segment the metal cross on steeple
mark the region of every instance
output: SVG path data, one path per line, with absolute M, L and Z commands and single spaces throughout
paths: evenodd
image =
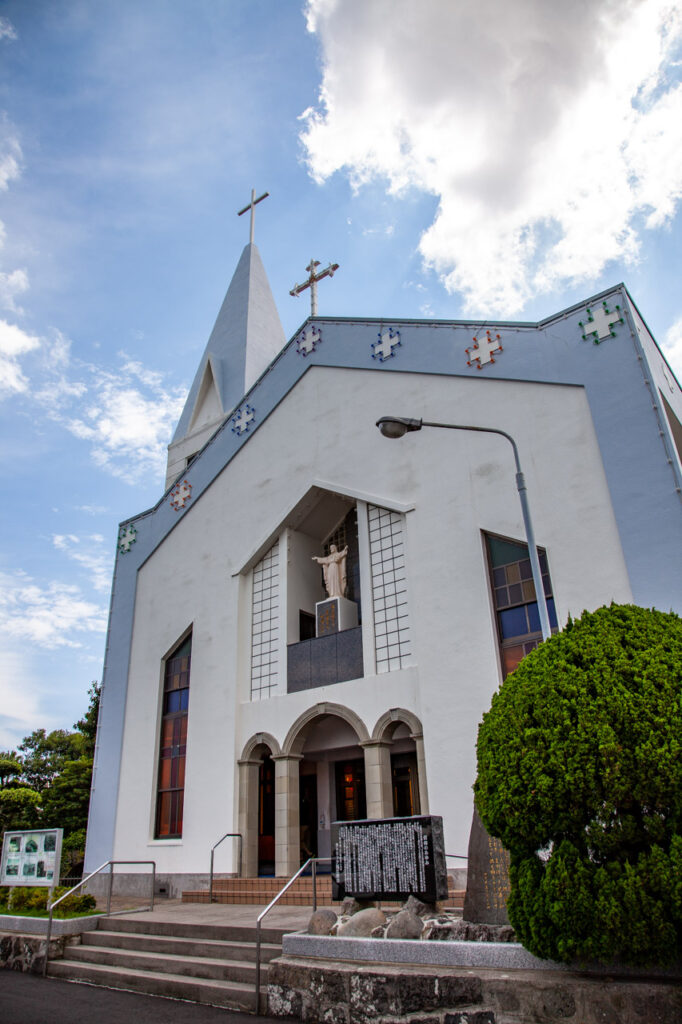
M 296 297 L 307 288 L 310 287 L 311 293 L 311 316 L 317 316 L 317 283 L 326 277 L 332 277 L 335 271 L 340 268 L 338 264 L 329 264 L 327 268 L 318 274 L 315 273 L 315 269 L 320 265 L 319 261 L 311 259 L 310 263 L 306 268 L 310 275 L 306 282 L 300 284 L 296 284 L 290 292 L 291 296 Z
M 255 196 L 255 190 L 251 189 L 251 199 L 250 203 L 238 212 L 238 217 L 250 210 L 251 211 L 250 226 L 250 244 L 254 243 L 255 211 L 255 206 L 260 202 L 269 196 L 268 191 L 256 199 Z

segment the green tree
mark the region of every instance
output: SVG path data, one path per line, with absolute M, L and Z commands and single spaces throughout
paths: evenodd
M 94 756 L 101 693 L 101 685 L 97 681 L 93 681 L 88 691 L 89 701 L 88 708 L 83 718 L 76 722 L 73 727 L 84 737 L 85 741 L 83 752 L 85 756 L 90 757 Z
M 33 731 L 29 736 L 25 737 L 18 748 L 22 753 L 23 778 L 30 787 L 40 792 L 44 791 L 63 770 L 67 763 L 77 760 L 85 755 L 87 746 L 87 738 L 79 732 L 71 733 L 61 728 L 48 733 L 42 728 Z
M 522 943 L 538 956 L 567 961 L 622 961 L 635 964 L 666 963 L 682 952 L 682 621 L 675 615 L 635 607 L 614 605 L 583 616 L 533 651 L 504 682 L 483 719 L 478 736 L 478 777 L 474 788 L 478 810 L 490 833 L 499 837 L 511 855 L 509 917 Z
M 42 817 L 45 827 L 63 827 L 65 838 L 73 833 L 85 830 L 87 825 L 93 762 L 92 758 L 81 758 L 67 763 L 61 772 L 44 793 L 42 799 L 43 812 Z

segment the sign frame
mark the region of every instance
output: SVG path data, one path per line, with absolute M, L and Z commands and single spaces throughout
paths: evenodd
M 4 835 L 0 868 L 0 886 L 46 887 L 53 888 L 59 884 L 63 835 L 63 828 L 6 831 Z

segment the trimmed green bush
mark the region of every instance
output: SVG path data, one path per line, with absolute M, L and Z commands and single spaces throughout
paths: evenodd
M 618 961 L 640 965 L 669 963 L 682 954 L 682 620 L 675 615 L 637 607 L 613 605 L 584 615 L 528 655 L 495 695 L 479 729 L 476 804 L 489 833 L 499 837 L 511 854 L 509 916 L 520 940 L 535 955 L 563 961 Z
M 30 887 L 16 886 L 9 889 L 6 901 L 7 912 L 11 914 L 31 913 L 44 911 L 46 915 L 49 892 L 49 887 Z M 64 900 L 54 911 L 54 917 L 83 913 L 96 909 L 96 901 L 93 896 L 77 892 Z M 69 890 L 65 887 L 59 886 L 54 889 L 53 902 Z

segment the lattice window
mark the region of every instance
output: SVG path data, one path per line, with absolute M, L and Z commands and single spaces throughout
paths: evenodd
M 251 700 L 266 699 L 277 689 L 279 678 L 279 639 L 280 617 L 279 578 L 279 544 L 276 543 L 253 570 L 252 623 Z
M 404 519 L 402 515 L 376 506 L 368 505 L 368 513 L 375 642 L 377 672 L 381 673 L 402 668 L 411 658 L 411 637 L 409 624 L 404 543 Z

